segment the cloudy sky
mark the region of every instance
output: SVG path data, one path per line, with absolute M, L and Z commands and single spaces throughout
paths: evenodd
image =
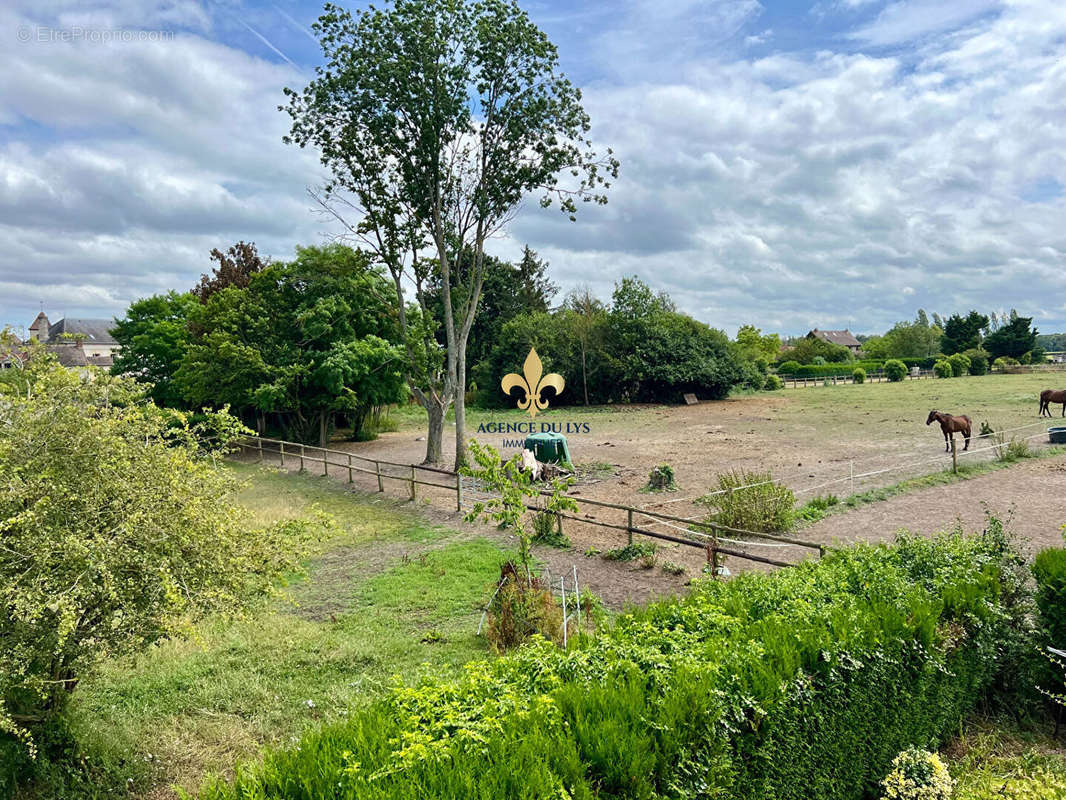
M 565 71 L 583 88 L 596 142 L 614 148 L 623 166 L 607 207 L 584 207 L 576 224 L 530 201 L 491 251 L 512 258 L 526 242 L 550 261 L 553 279 L 565 288 L 584 282 L 606 297 L 620 275 L 635 274 L 673 295 L 684 311 L 732 333 L 744 322 L 787 333 L 846 326 L 860 332 L 880 330 L 924 307 L 939 312 L 1017 308 L 1046 332 L 1066 330 L 1066 9 L 1061 0 L 702 0 L 527 0 L 523 5 L 559 46 Z M 0 18 L 0 210 L 0 321 L 27 326 L 42 305 L 50 316 L 114 316 L 136 297 L 191 286 L 209 266 L 208 251 L 244 239 L 278 260 L 291 256 L 294 245 L 320 242 L 332 231 L 312 210 L 305 189 L 323 181 L 316 155 L 281 143 L 288 118 L 276 110 L 284 86 L 303 87 L 320 57 L 309 27 L 320 11 L 319 3 L 186 0 L 8 0 Z

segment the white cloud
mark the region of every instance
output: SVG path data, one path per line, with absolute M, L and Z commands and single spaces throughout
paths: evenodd
M 912 316 L 917 305 L 941 312 L 1012 305 L 1028 315 L 1066 289 L 1066 232 L 1062 225 L 1066 179 L 1066 69 L 1061 64 L 1066 8 L 1050 0 L 937 4 L 922 0 L 891 3 L 854 37 L 819 42 L 820 49 L 779 50 L 755 60 L 745 56 L 744 39 L 768 34 L 759 4 L 749 0 L 651 2 L 630 0 L 611 18 L 598 6 L 566 8 L 567 19 L 587 28 L 580 57 L 594 60 L 599 78 L 584 89 L 596 141 L 614 147 L 624 166 L 607 207 L 582 207 L 577 224 L 528 202 L 506 237 L 491 244 L 503 256 L 515 256 L 526 241 L 548 259 L 564 289 L 585 282 L 605 297 L 620 276 L 634 273 L 671 292 L 683 309 L 727 330 L 746 322 L 797 333 L 813 325 L 871 331 Z M 288 258 L 295 244 L 318 241 L 324 224 L 310 212 L 303 188 L 321 182 L 315 155 L 282 144 L 281 86 L 302 86 L 308 76 L 287 64 L 257 57 L 213 40 L 217 23 L 198 3 L 98 2 L 92 6 L 65 1 L 53 14 L 105 26 L 176 27 L 173 42 L 7 46 L 0 50 L 0 227 L 0 312 L 7 321 L 28 323 L 42 301 L 70 314 L 115 314 L 136 296 L 193 285 L 212 247 L 253 239 L 264 253 Z M 12 31 L 32 16 L 0 11 L 0 29 Z M 1055 306 L 1041 328 L 1066 327 L 1066 308 Z M 249 23 L 273 42 L 278 33 L 257 17 Z M 277 23 L 306 41 L 299 24 L 279 17 Z M 775 22 L 774 47 L 789 33 Z M 853 18 L 872 13 L 855 2 Z
M 899 0 L 885 7 L 874 21 L 853 32 L 852 37 L 875 46 L 888 46 L 914 41 L 931 34 L 954 29 L 982 15 L 997 10 L 1002 4 L 1001 0 L 953 0 L 949 3 L 942 0 Z

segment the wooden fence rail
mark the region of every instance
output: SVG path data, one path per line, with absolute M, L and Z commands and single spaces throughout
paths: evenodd
M 632 543 L 634 534 L 698 549 L 707 553 L 708 563 L 717 565 L 716 556 L 720 554 L 778 567 L 793 566 L 788 562 L 720 546 L 719 534 L 732 532 L 744 536 L 817 551 L 820 557 L 824 552 L 824 545 L 776 533 L 741 531 L 722 526 L 631 506 L 569 495 L 580 506 L 615 510 L 626 513 L 625 525 L 556 511 L 557 524 L 561 533 L 563 519 L 626 533 L 628 542 Z M 346 473 L 348 483 L 353 483 L 355 474 L 367 475 L 376 479 L 377 491 L 385 492 L 385 480 L 406 484 L 411 501 L 417 500 L 417 486 L 433 487 L 455 493 L 455 506 L 458 511 L 464 510 L 463 476 L 452 471 L 425 465 L 390 462 L 357 454 L 264 437 L 253 436 L 244 438 L 238 443 L 242 453 L 253 453 L 261 463 L 269 456 L 277 455 L 281 466 L 285 467 L 287 457 L 298 462 L 300 471 L 305 471 L 307 464 L 322 464 L 322 474 L 328 477 L 330 466 Z M 651 530 L 634 519 L 641 516 L 651 519 L 651 525 L 662 524 L 691 533 L 693 538 Z M 420 473 L 444 476 L 437 481 L 421 479 Z M 402 470 L 404 474 L 390 474 L 389 469 Z M 537 506 L 527 505 L 528 510 L 539 511 Z M 353 459 L 364 464 L 353 463 Z

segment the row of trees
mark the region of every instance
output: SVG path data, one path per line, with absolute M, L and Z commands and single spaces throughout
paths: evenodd
M 677 311 L 671 299 L 633 276 L 617 283 L 609 305 L 594 296 L 587 288 L 571 292 L 557 310 L 522 313 L 505 322 L 494 336 L 492 349 L 473 371 L 480 403 L 495 407 L 514 402 L 498 391 L 502 377 L 522 364 L 530 348 L 536 348 L 547 370 L 560 372 L 569 383 L 560 403 L 596 404 L 615 402 L 679 402 L 686 391 L 710 400 L 725 397 L 732 387 L 744 381 L 751 367 L 741 348 L 731 343 L 724 333 Z
M 965 315 L 955 314 L 945 318 L 919 310 L 915 320 L 899 322 L 881 336 L 860 337 L 863 356 L 872 359 L 922 359 L 971 351 L 982 351 L 992 360 L 1000 358 L 1040 362 L 1044 357 L 1043 349 L 1037 343 L 1038 331 L 1032 327 L 1032 317 L 1020 317 L 1013 308 L 1009 313 L 984 315 L 973 309 Z M 806 338 L 793 341 L 793 348 L 779 356 L 780 361 L 795 361 L 801 364 L 844 362 L 855 358 L 846 348 L 819 340 Z
M 341 244 L 300 249 L 292 262 L 265 263 L 252 245 L 241 242 L 225 251 L 211 252 L 217 267 L 191 291 L 149 297 L 133 303 L 113 331 L 122 348 L 112 370 L 151 384 L 152 397 L 162 406 L 191 408 L 227 406 L 261 431 L 269 425 L 297 441 L 327 442 L 339 417 L 349 422 L 357 438 L 371 409 L 407 400 L 412 351 L 418 362 L 442 369 L 445 347 L 439 327 L 425 321 L 439 318 L 443 304 L 441 283 L 428 283 L 421 303 L 408 303 L 405 309 L 410 340 L 403 339 L 388 280 L 366 255 Z M 717 399 L 741 382 L 760 388 L 781 340 L 747 326 L 732 344 L 725 334 L 679 312 L 671 299 L 634 277 L 622 279 L 607 304 L 584 288 L 570 293 L 555 310 L 549 305 L 559 289 L 546 277 L 547 264 L 527 247 L 517 265 L 485 256 L 485 299 L 472 322 L 468 349 L 475 362 L 470 387 L 481 387 L 479 402 L 493 407 L 512 403 L 499 389 L 501 377 L 521 365 L 531 347 L 537 348 L 546 368 L 565 374 L 570 387 L 560 403 L 677 402 L 686 391 Z
M 112 370 L 118 374 L 130 374 L 153 385 L 152 397 L 163 406 L 230 407 L 262 431 L 268 420 L 295 440 L 327 442 L 338 414 L 347 417 L 357 435 L 372 408 L 405 400 L 405 354 L 390 296 L 391 284 L 361 253 L 341 245 L 299 248 L 293 261 L 265 265 L 252 246 L 241 242 L 226 253 L 212 252 L 219 266 L 192 291 L 155 296 L 135 302 L 113 331 L 122 348 Z

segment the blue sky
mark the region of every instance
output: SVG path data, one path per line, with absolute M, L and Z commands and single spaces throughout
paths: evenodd
M 1066 8 L 1055 0 L 813 0 L 802 2 L 742 0 L 631 0 L 609 3 L 536 1 L 522 4 L 559 46 L 564 69 L 583 89 L 597 145 L 613 147 L 623 164 L 608 206 L 583 209 L 576 225 L 529 202 L 489 250 L 513 258 L 527 242 L 551 263 L 552 278 L 566 289 L 585 283 L 606 298 L 621 275 L 635 274 L 673 295 L 683 310 L 732 334 L 744 322 L 787 333 L 846 326 L 861 332 L 882 330 L 921 307 L 940 312 L 1017 308 L 1046 332 L 1066 330 Z M 0 14 L 0 152 L 0 321 L 27 326 L 42 305 L 51 316 L 117 316 L 136 297 L 192 286 L 209 265 L 208 251 L 245 239 L 276 259 L 289 258 L 295 245 L 321 242 L 336 232 L 313 211 L 305 190 L 324 179 L 315 154 L 282 144 L 281 89 L 305 84 L 320 56 L 310 28 L 321 5 L 305 2 L 103 0 L 39 2 L 13 0 Z

